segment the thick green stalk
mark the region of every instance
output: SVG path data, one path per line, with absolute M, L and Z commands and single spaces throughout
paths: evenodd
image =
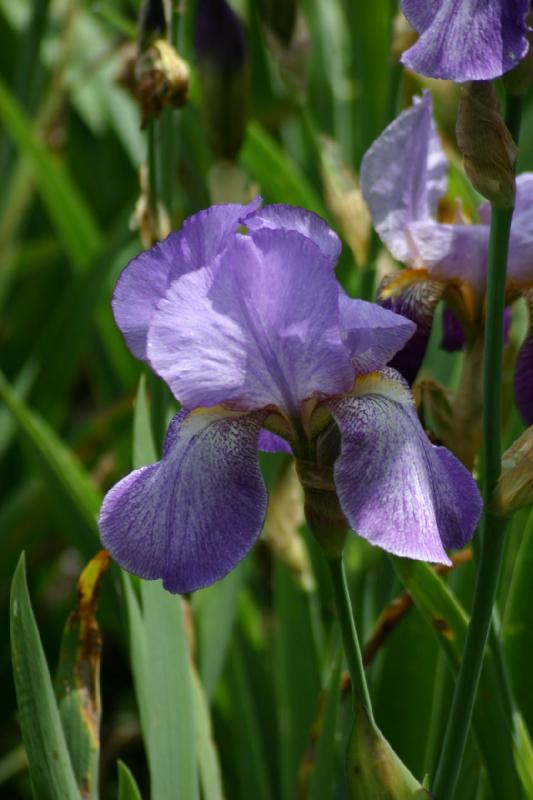
M 362 660 L 361 651 L 353 615 L 344 565 L 343 556 L 327 558 L 329 567 L 337 615 L 341 631 L 342 640 L 351 679 L 354 704 L 362 703 L 370 721 L 374 725 L 374 718 Z
M 501 467 L 501 398 L 503 343 L 503 320 L 507 261 L 513 209 L 493 207 L 490 232 L 483 384 L 484 407 L 483 420 L 483 438 L 484 514 L 481 532 L 480 554 L 471 617 L 461 666 L 457 680 L 441 755 L 432 790 L 437 800 L 453 800 L 467 737 L 495 600 L 504 549 L 507 520 L 491 512 L 491 500 Z M 506 119 L 513 137 L 517 140 L 520 122 L 520 105 L 517 98 L 509 98 Z

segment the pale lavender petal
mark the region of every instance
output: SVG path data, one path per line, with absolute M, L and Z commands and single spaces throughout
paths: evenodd
M 429 221 L 412 224 L 410 231 L 413 245 L 421 264 L 427 268 L 433 278 L 442 280 L 457 279 L 470 283 L 478 295 L 484 295 L 486 287 L 489 243 L 489 229 L 486 225 L 443 224 Z
M 246 410 L 273 405 L 283 409 L 291 416 L 298 414 L 301 402 L 309 396 L 346 391 L 352 383 L 354 370 L 339 332 L 338 286 L 325 258 L 314 243 L 295 231 L 262 229 L 249 236 L 236 235 L 219 259 L 216 269 L 199 270 L 184 276 L 172 284 L 153 318 L 148 337 L 148 354 L 153 368 L 168 384 L 178 399 L 188 408 L 221 404 Z
M 258 230 L 262 228 L 269 228 L 291 230 L 295 231 L 309 238 L 318 246 L 322 253 L 334 267 L 340 255 L 342 246 L 338 236 L 320 216 L 302 208 L 280 204 L 273 204 L 261 208 L 247 218 L 246 225 L 250 230 Z
M 146 337 L 151 318 L 158 303 L 164 296 L 172 280 L 212 262 L 240 223 L 259 206 L 261 199 L 257 198 L 246 206 L 236 204 L 216 205 L 200 212 L 187 219 L 180 230 L 172 233 L 164 240 L 132 259 L 122 272 L 115 288 L 112 303 L 115 319 L 131 351 L 137 358 L 146 359 Z
M 443 333 L 440 345 L 441 348 L 449 352 L 461 351 L 465 343 L 465 336 L 463 328 L 460 321 L 450 309 L 446 307 L 443 312 Z
M 408 388 L 393 369 L 380 374 L 375 373 L 357 380 L 355 395 L 332 400 L 328 405 L 341 431 L 341 453 L 335 464 L 334 479 L 342 509 L 354 531 L 372 543 L 396 555 L 433 562 L 450 563 L 444 548 L 460 548 L 472 537 L 481 512 L 481 498 L 471 475 L 459 461 L 444 448 L 432 446 L 422 429 Z
M 364 156 L 361 167 L 361 189 L 370 210 L 374 227 L 395 258 L 401 261 L 413 264 L 416 259 L 407 232 L 412 222 L 435 218 L 439 199 L 445 193 L 447 182 L 447 162 L 441 146 L 432 117 L 432 106 L 431 95 L 426 91 L 421 98 L 415 98 L 412 106 L 400 114 L 378 138 Z
M 134 471 L 117 484 L 106 496 L 100 513 L 99 524 L 103 544 L 123 568 L 145 579 L 161 578 L 168 591 L 184 593 L 201 588 L 223 577 L 245 556 L 259 535 L 266 510 L 267 498 L 266 489 L 259 469 L 256 450 L 263 414 L 240 415 L 212 410 L 178 414 L 169 430 L 163 458 L 160 462 Z
M 407 285 L 400 294 L 383 298 L 383 294 L 390 283 L 394 281 L 394 275 L 390 278 L 385 278 L 380 287 L 378 295 L 380 305 L 414 322 L 416 326 L 416 331 L 406 344 L 389 362 L 389 366 L 398 371 L 411 386 L 414 382 L 422 364 L 430 338 L 435 310 L 443 294 L 445 287 L 443 283 L 431 280 L 417 281 Z
M 416 325 L 408 319 L 384 308 L 377 304 L 350 298 L 342 292 L 339 297 L 340 322 L 343 340 L 350 353 L 355 368 L 358 373 L 370 372 L 383 368 L 399 350 L 401 350 L 416 331 Z
M 275 453 L 283 452 L 284 453 L 292 454 L 292 450 L 291 447 L 287 441 L 281 437 L 265 429 L 262 429 L 259 436 L 258 449 L 264 452 Z
M 402 0 L 401 8 L 406 17 L 421 35 L 419 39 L 402 57 L 402 62 L 412 70 L 428 77 L 452 80 L 456 82 L 491 79 L 501 75 L 515 66 L 528 50 L 525 17 L 529 9 L 529 0 Z
M 529 172 L 517 176 L 515 209 L 512 221 L 507 274 L 509 279 L 521 286 L 533 285 L 533 173 Z

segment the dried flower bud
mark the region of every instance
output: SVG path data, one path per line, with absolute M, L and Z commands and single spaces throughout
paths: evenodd
M 533 502 L 533 426 L 530 426 L 513 444 L 504 454 L 502 460 L 502 472 L 494 492 L 492 506 L 497 513 L 507 514 Z
M 299 530 L 305 521 L 302 488 L 296 473 L 293 461 L 283 471 L 271 494 L 264 526 L 264 538 L 274 554 L 295 574 L 303 589 L 310 590 L 314 588 L 314 579 L 307 551 Z
M 342 234 L 349 246 L 358 265 L 364 264 L 367 258 L 371 226 L 370 215 L 364 199 L 356 176 L 344 161 L 341 151 L 336 142 L 324 136 L 321 140 L 322 148 L 322 162 L 321 169 L 324 185 L 326 203 Z
M 517 153 L 517 147 L 503 120 L 493 83 L 486 81 L 475 81 L 462 86 L 457 123 L 457 141 L 464 158 L 465 169 L 474 187 L 496 207 L 513 208 L 515 199 L 515 175 L 514 171 Z
M 134 75 L 135 80 L 134 93 L 140 104 L 142 112 L 142 128 L 146 125 L 148 119 L 159 115 L 164 108 L 178 108 L 184 105 L 188 98 L 189 84 L 189 68 L 185 61 L 181 59 L 170 43 L 165 39 L 157 39 L 149 48 L 140 54 L 136 61 Z
M 366 711 L 358 701 L 355 722 L 350 741 L 348 755 L 348 774 L 352 800 L 418 800 L 430 798 L 430 794 L 416 779 L 400 759 L 374 723 L 370 720 Z
M 130 228 L 133 230 L 138 230 L 144 247 L 148 248 L 152 246 L 157 242 L 169 235 L 171 231 L 171 222 L 167 211 L 162 203 L 158 203 L 157 208 L 153 209 L 149 199 L 148 172 L 145 164 L 140 169 L 139 177 L 140 181 L 141 192 L 130 220 Z
M 234 160 L 239 151 L 244 137 L 246 116 L 246 88 L 247 84 L 246 63 L 246 45 L 242 23 L 238 17 L 225 0 L 199 0 L 195 36 L 195 45 L 202 99 L 202 106 L 208 138 L 215 155 L 220 159 Z

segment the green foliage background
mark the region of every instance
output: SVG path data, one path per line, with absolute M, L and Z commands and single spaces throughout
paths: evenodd
M 43 775 L 39 797 L 76 797 L 77 757 L 64 737 L 53 688 L 63 627 L 76 601 L 76 582 L 85 564 L 99 549 L 96 519 L 101 494 L 132 467 L 155 460 L 172 401 L 151 377 L 139 384 L 142 368 L 129 354 L 111 317 L 110 296 L 120 270 L 143 246 L 130 224 L 139 192 L 139 170 L 149 147 L 134 100 L 115 80 L 126 48 L 136 37 L 137 0 L 0 0 L 0 369 L 0 612 L 5 623 L 0 628 L 0 795 L 23 800 L 31 796 L 30 778 L 20 734 L 22 724 L 35 787 L 37 770 L 61 753 L 52 778 Z M 343 747 L 349 724 L 349 704 L 341 686 L 342 663 L 327 577 L 312 541 L 301 531 L 315 576 L 311 581 L 305 561 L 288 564 L 264 542 L 225 580 L 196 594 L 186 607 L 155 584 L 141 584 L 112 568 L 105 577 L 98 615 L 103 637 L 101 688 L 103 711 L 98 779 L 93 772 L 88 797 L 169 800 L 344 798 Z M 244 143 L 237 160 L 242 179 L 270 202 L 295 203 L 322 214 L 349 240 L 350 224 L 342 226 L 327 187 L 354 188 L 361 156 L 384 127 L 421 87 L 418 77 L 403 74 L 392 53 L 394 1 L 301 0 L 304 66 L 284 67 L 255 0 L 234 4 L 246 23 L 249 52 L 248 88 L 240 98 L 248 120 Z M 420 780 L 435 767 L 471 598 L 473 569 L 468 561 L 443 580 L 424 565 L 395 565 L 385 555 L 353 537 L 348 554 L 350 586 L 363 642 L 369 640 L 381 611 L 407 587 L 415 603 L 367 668 L 378 723 L 396 751 Z M 526 508 L 512 522 L 497 614 L 510 671 L 504 677 L 494 656 L 486 667 L 458 795 L 461 800 L 533 797 L 533 775 L 528 733 L 533 735 L 532 622 L 533 517 Z M 174 25 L 175 45 L 192 66 L 191 99 L 182 110 L 165 111 L 155 126 L 159 192 L 171 213 L 173 227 L 230 188 L 215 174 L 192 51 L 195 2 L 183 0 Z M 462 173 L 454 139 L 457 88 L 436 82 L 433 89 L 439 127 L 452 162 L 450 197 L 461 196 L 470 213 L 477 202 Z M 9 650 L 9 584 L 23 550 L 42 652 L 31 614 L 21 561 L 13 584 L 12 615 L 15 672 L 20 687 L 37 686 L 37 707 L 16 704 Z M 454 387 L 462 356 L 440 352 L 438 320 L 423 373 Z M 345 245 L 337 273 L 351 294 L 361 292 L 365 263 Z M 533 169 L 533 103 L 527 103 L 519 168 Z M 522 430 L 506 375 L 507 444 Z M 282 456 L 263 457 L 263 468 L 272 490 L 287 468 Z M 513 319 L 511 349 L 524 334 L 524 308 Z M 378 248 L 371 242 L 368 258 L 372 264 Z

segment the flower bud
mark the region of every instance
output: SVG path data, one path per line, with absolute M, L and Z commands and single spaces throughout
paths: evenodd
M 327 557 L 335 557 L 342 554 L 349 525 L 340 506 L 334 482 L 334 463 L 340 452 L 340 433 L 335 423 L 330 423 L 316 438 L 316 455 L 312 462 L 297 457 L 296 464 L 297 475 L 304 490 L 304 511 L 306 520 L 312 533 Z
M 165 39 L 159 38 L 148 49 L 140 53 L 135 65 L 135 79 L 134 92 L 140 104 L 142 113 L 143 128 L 150 117 L 158 117 L 164 108 L 178 108 L 184 105 L 188 98 L 189 84 L 189 70 L 185 61 L 181 59 L 170 43 Z
M 504 454 L 502 460 L 502 471 L 493 496 L 492 509 L 498 513 L 507 514 L 533 502 L 533 426 L 529 426 Z
M 215 155 L 221 159 L 235 160 L 244 139 L 246 117 L 245 110 L 246 105 L 245 98 L 247 85 L 246 62 L 246 45 L 242 23 L 238 17 L 225 0 L 199 0 L 196 22 L 195 44 L 202 98 L 202 106 L 208 138 Z
M 457 122 L 457 141 L 464 158 L 464 167 L 475 189 L 497 207 L 504 208 L 513 208 L 515 198 L 515 165 L 517 153 L 517 147 L 502 118 L 494 86 L 490 81 L 473 81 L 462 86 Z
M 376 726 L 369 718 L 362 704 L 357 702 L 356 717 L 349 745 L 348 756 L 348 775 L 352 800 L 422 800 L 431 796 L 405 766 Z

